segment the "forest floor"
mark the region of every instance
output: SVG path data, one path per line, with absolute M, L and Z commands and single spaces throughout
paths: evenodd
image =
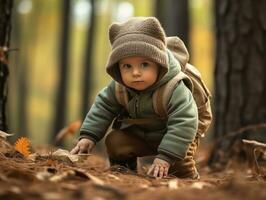
M 201 177 L 199 180 L 179 179 L 172 177 L 165 179 L 156 179 L 146 176 L 145 173 L 147 166 L 143 162 L 137 173 L 132 172 L 125 169 L 116 167 L 112 168 L 108 167 L 107 160 L 96 155 L 85 155 L 77 157 L 71 157 L 61 154 L 54 154 L 55 149 L 47 148 L 42 148 L 35 150 L 35 154 L 25 157 L 16 151 L 13 146 L 4 139 L 0 138 L 0 199 L 7 200 L 64 200 L 78 199 L 81 200 L 100 200 L 113 199 L 118 200 L 123 199 L 127 200 L 174 199 L 202 199 L 206 200 L 213 199 L 239 199 L 243 200 L 248 199 L 266 199 L 266 186 L 265 177 L 254 175 L 251 169 L 239 165 L 235 165 L 223 171 L 212 171 L 203 163 L 206 163 L 206 152 L 202 151 L 197 155 L 199 170 Z

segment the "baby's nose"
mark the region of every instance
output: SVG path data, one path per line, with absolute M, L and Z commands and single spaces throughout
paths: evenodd
M 138 68 L 134 68 L 132 74 L 133 72 L 133 75 L 137 76 L 135 75 L 140 75 L 141 73 L 140 69 Z

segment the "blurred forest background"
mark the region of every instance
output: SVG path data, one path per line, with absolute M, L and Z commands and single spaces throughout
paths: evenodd
M 169 36 L 176 35 L 183 39 L 189 49 L 190 55 L 190 63 L 196 66 L 201 71 L 203 79 L 212 91 L 213 85 L 214 53 L 213 6 L 211 0 L 109 0 L 14 0 L 12 22 L 12 32 L 10 48 L 14 50 L 9 55 L 9 68 L 10 72 L 9 79 L 8 108 L 7 112 L 9 132 L 15 133 L 15 137 L 26 136 L 30 138 L 33 144 L 42 144 L 51 143 L 55 135 L 60 129 L 77 120 L 83 118 L 98 91 L 110 81 L 110 77 L 105 72 L 105 65 L 110 49 L 108 38 L 108 26 L 115 21 L 123 21 L 133 16 L 158 16 Z M 69 137 L 69 141 L 74 139 Z

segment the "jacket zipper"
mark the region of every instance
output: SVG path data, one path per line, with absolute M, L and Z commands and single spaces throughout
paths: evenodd
M 135 115 L 137 118 L 138 108 L 138 99 L 136 97 L 135 104 Z

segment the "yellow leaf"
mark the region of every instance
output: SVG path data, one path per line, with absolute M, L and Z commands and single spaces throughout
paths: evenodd
M 30 141 L 29 139 L 25 137 L 22 137 L 18 139 L 15 144 L 15 150 L 19 152 L 23 155 L 25 156 L 23 157 L 28 157 L 31 153 L 29 149 L 30 147 Z

